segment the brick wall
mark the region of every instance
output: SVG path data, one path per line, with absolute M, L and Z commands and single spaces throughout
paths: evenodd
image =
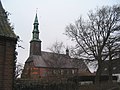
M 25 63 L 24 70 L 23 70 L 21 78 L 24 79 L 31 79 L 35 80 L 47 78 L 48 80 L 48 78 L 52 79 L 53 78 L 54 79 L 59 77 L 60 78 L 66 78 L 74 76 L 78 74 L 78 69 L 72 68 L 56 68 L 42 67 L 38 67 L 38 68 L 34 66 L 33 62 L 31 61 L 32 62 L 27 63 L 29 62 Z
M 3 38 L 0 37 L 0 90 L 13 90 L 13 86 L 14 74 L 14 64 L 15 54 L 16 40 L 12 39 L 14 40 L 5 38 L 1 37 Z

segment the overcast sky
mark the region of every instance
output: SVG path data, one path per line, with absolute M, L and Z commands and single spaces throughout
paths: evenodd
M 22 45 L 25 49 L 18 48 L 17 50 L 19 55 L 18 56 L 18 62 L 24 63 L 28 57 L 29 55 L 29 43 L 32 37 L 33 24 L 36 12 L 36 8 L 38 8 L 37 10 L 39 22 L 40 39 L 42 40 L 42 50 L 47 51 L 49 50 L 47 48 L 51 46 L 56 40 L 59 41 L 63 41 L 65 45 L 69 45 L 69 41 L 68 37 L 64 35 L 66 25 L 67 25 L 74 22 L 80 15 L 84 15 L 82 16 L 86 17 L 89 10 L 93 10 L 97 7 L 100 7 L 104 5 L 108 5 L 110 6 L 114 4 L 120 4 L 120 0 L 1 0 L 4 8 L 11 14 L 9 17 L 10 18 L 10 22 L 13 24 L 15 29 L 14 28 L 15 33 L 20 37 L 20 39 L 24 41 L 18 44 Z

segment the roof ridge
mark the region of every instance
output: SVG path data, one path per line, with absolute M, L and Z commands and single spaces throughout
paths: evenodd
M 65 55 L 66 57 L 66 54 L 60 54 L 62 53 L 58 54 L 60 53 L 56 53 L 48 51 L 42 51 L 40 52 L 47 53 L 48 53 L 60 55 Z

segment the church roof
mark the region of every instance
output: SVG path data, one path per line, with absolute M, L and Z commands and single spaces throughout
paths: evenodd
M 41 56 L 39 55 L 33 55 L 28 58 L 26 62 L 26 63 L 33 62 L 35 67 L 39 67 L 52 68 L 79 68 L 83 70 L 87 70 L 88 69 L 84 62 L 80 60 L 79 59 L 80 64 L 78 65 L 75 64 L 77 63 L 73 61 L 77 59 L 73 58 L 70 58 L 70 56 L 63 54 L 59 54 L 48 52 L 43 52 L 43 50 Z
M 11 29 L 11 27 L 7 17 L 7 13 L 3 8 L 1 1 L 1 0 L 0 1 L 0 36 L 11 37 L 12 38 L 16 38 L 15 32 L 14 34 L 12 27 Z

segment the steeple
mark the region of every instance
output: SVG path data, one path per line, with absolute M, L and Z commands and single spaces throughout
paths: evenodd
M 30 42 L 30 56 L 33 55 L 41 55 L 41 40 L 39 38 L 39 29 L 38 28 L 39 24 L 37 14 L 37 12 L 35 18 L 33 25 L 34 25 L 33 31 L 32 34 L 33 32 L 32 39 Z
M 34 25 L 34 28 L 32 34 L 33 32 L 33 36 L 32 40 L 40 41 L 39 36 L 39 31 L 38 27 L 39 23 L 38 21 L 37 12 L 35 18 L 33 25 Z
M 34 21 L 34 25 L 35 23 L 39 25 L 38 20 L 37 14 L 36 12 L 35 20 Z

